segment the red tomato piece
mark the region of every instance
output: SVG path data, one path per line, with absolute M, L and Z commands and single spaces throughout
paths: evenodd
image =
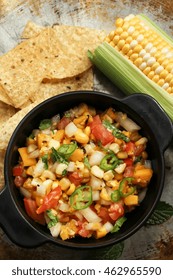
M 62 117 L 62 119 L 58 122 L 57 127 L 59 129 L 63 129 L 70 123 L 71 119 L 68 117 L 64 117 L 66 116 Z
M 76 185 L 74 186 L 79 186 L 81 183 L 83 178 L 81 176 L 77 171 L 70 173 L 68 177 L 71 182 L 72 183 Z
M 20 165 L 16 165 L 15 167 L 14 165 L 12 172 L 13 172 L 13 176 L 22 176 L 23 172 L 24 171 L 22 166 Z
M 140 156 L 143 151 L 145 150 L 144 145 L 141 144 L 141 145 L 136 146 L 135 149 L 135 156 Z
M 16 187 L 22 187 L 26 179 L 24 177 L 20 176 L 16 176 L 14 179 L 14 183 Z
M 135 147 L 136 147 L 134 143 L 133 142 L 129 142 L 125 144 L 125 148 L 123 149 L 129 154 L 127 155 L 133 156 L 135 153 Z
M 90 125 L 91 129 L 91 131 L 97 141 L 101 141 L 101 144 L 104 146 L 108 144 L 109 143 L 113 142 L 114 138 L 114 137 L 111 132 L 107 130 L 101 122 L 101 120 L 99 116 L 97 114 L 94 118 L 93 116 L 93 121 Z
M 133 159 L 131 158 L 127 158 L 123 160 L 124 162 L 125 164 L 126 162 L 126 166 L 132 166 L 133 164 Z
M 104 224 L 109 221 L 110 222 L 112 222 L 112 220 L 109 214 L 108 209 L 107 207 L 101 207 L 99 211 L 98 216 L 102 219 L 102 223 Z
M 134 166 L 130 165 L 132 166 L 128 166 L 125 168 L 123 176 L 126 177 L 133 177 L 134 173 Z
M 44 214 L 42 213 L 43 214 L 38 214 L 36 213 L 37 207 L 36 201 L 30 198 L 24 198 L 24 204 L 27 215 L 30 217 L 35 221 L 43 225 L 45 224 Z
M 48 195 L 45 196 L 43 200 L 43 204 L 40 206 L 39 207 L 36 211 L 37 215 L 38 214 L 42 213 L 49 209 L 54 208 L 56 207 L 59 200 L 62 194 L 62 191 L 60 186 L 57 187 L 51 191 Z
M 124 209 L 122 204 L 120 203 L 115 203 L 111 204 L 111 205 L 108 211 L 109 211 L 109 215 L 113 221 L 115 221 L 119 218 L 124 215 Z
M 86 229 L 85 228 L 85 224 L 87 223 L 80 221 L 78 221 L 78 229 L 77 234 L 85 238 L 88 237 L 92 236 L 91 235 L 91 231 Z

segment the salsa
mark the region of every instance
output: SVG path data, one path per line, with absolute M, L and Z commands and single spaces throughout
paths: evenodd
M 141 193 L 146 190 L 149 183 L 152 177 L 153 172 L 150 159 L 148 158 L 147 147 L 148 139 L 140 134 L 140 127 L 125 114 L 110 107 L 103 112 L 98 112 L 95 108 L 91 107 L 86 104 L 81 104 L 67 111 L 62 115 L 58 114 L 49 119 L 45 119 L 40 122 L 39 127 L 33 130 L 26 140 L 26 146 L 18 148 L 19 156 L 19 161 L 13 168 L 14 183 L 23 197 L 24 205 L 26 212 L 34 221 L 47 226 L 54 237 L 59 237 L 64 240 L 78 236 L 85 238 L 101 238 L 110 233 L 115 233 L 122 227 L 126 220 L 126 213 L 132 210 L 140 205 L 141 198 Z

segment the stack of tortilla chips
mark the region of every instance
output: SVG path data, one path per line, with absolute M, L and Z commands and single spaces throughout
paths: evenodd
M 18 45 L 7 53 L 0 57 L 0 189 L 4 185 L 3 166 L 5 152 L 11 136 L 15 128 L 23 117 L 33 108 L 39 103 L 50 97 L 66 92 L 77 90 L 89 90 L 93 89 L 93 75 L 91 63 L 87 56 L 87 51 L 89 48 L 92 52 L 103 41 L 105 34 L 103 31 L 82 27 L 75 26 L 55 25 L 52 27 L 41 27 L 29 21 L 21 35 L 22 41 Z

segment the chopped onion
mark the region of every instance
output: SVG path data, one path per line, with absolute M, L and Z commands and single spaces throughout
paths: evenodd
M 92 209 L 88 207 L 88 208 L 80 210 L 80 212 L 88 222 L 94 222 L 92 223 L 96 222 L 100 222 L 101 220 L 101 218 L 92 210 L 90 210 Z
M 150 160 L 145 160 L 144 165 L 146 166 L 144 167 L 151 168 L 152 168 L 152 165 Z
M 92 188 L 92 190 L 98 190 L 102 187 L 104 183 L 103 180 L 100 179 L 95 177 L 96 176 L 91 175 L 91 179 L 89 183 L 89 184 Z
M 95 165 L 99 165 L 101 161 L 105 155 L 103 152 L 99 151 L 94 151 L 89 158 L 89 163 L 91 166 Z
M 68 165 L 67 170 L 68 172 L 72 172 L 75 171 L 75 163 L 71 161 L 70 161 Z
M 39 149 L 38 149 L 34 150 L 34 151 L 29 153 L 29 158 L 38 158 L 40 154 L 40 153 Z
M 61 229 L 62 224 L 59 222 L 57 224 L 49 228 L 52 236 L 54 237 L 58 237 Z
M 140 127 L 140 126 L 137 125 L 133 120 L 129 118 L 124 114 L 120 112 L 119 111 L 117 120 L 122 127 L 126 130 L 131 132 L 134 131 L 142 129 Z
M 100 192 L 98 191 L 92 191 L 92 197 L 93 201 L 96 201 L 100 199 Z
M 63 212 L 68 212 L 69 210 L 69 205 L 67 203 L 61 202 L 59 200 L 59 208 L 58 206 L 59 210 L 61 210 Z
M 34 169 L 33 173 L 33 177 L 37 177 L 41 176 L 41 175 L 45 169 L 44 168 L 44 164 L 41 158 L 37 163 Z
M 26 189 L 22 187 L 20 187 L 20 192 L 23 196 L 27 198 L 31 198 L 31 193 Z
M 29 153 L 31 153 L 37 149 L 37 146 L 34 144 L 30 144 L 29 146 L 28 144 L 27 151 Z
M 107 222 L 103 225 L 106 230 L 107 233 L 111 231 L 113 229 L 113 225 L 109 222 Z
M 72 137 L 77 131 L 78 129 L 76 125 L 72 122 L 70 122 L 65 128 L 65 133 L 68 137 Z

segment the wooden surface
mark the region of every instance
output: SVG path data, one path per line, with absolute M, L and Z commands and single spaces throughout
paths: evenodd
M 173 5 L 171 0 L 167 0 L 163 1 L 159 0 L 130 1 L 120 0 L 115 1 L 107 0 L 84 1 L 84 0 L 75 1 L 59 0 L 61 1 L 30 0 L 26 1 L 14 0 L 0 0 L 0 55 L 14 47 L 20 39 L 20 35 L 27 21 L 30 20 L 42 25 L 51 25 L 57 23 L 61 24 L 78 25 L 101 29 L 105 29 L 107 32 L 114 28 L 114 21 L 117 16 L 123 17 L 131 13 L 135 14 L 139 13 L 143 13 L 147 15 L 152 19 L 173 37 Z M 124 249 L 120 259 L 169 259 L 173 260 L 173 218 L 172 218 L 162 225 L 158 226 L 143 227 L 134 235 L 124 242 Z M 94 251 L 70 250 L 58 247 L 52 244 L 46 244 L 33 249 L 20 248 L 11 242 L 0 228 L 0 259 L 92 259 L 95 253 Z M 173 193 L 172 189 L 173 183 L 173 144 L 165 151 L 166 172 L 165 185 L 161 200 L 173 205 Z M 114 95 L 120 97 L 122 96 L 115 88 L 103 75 L 95 72 L 95 88 Z

